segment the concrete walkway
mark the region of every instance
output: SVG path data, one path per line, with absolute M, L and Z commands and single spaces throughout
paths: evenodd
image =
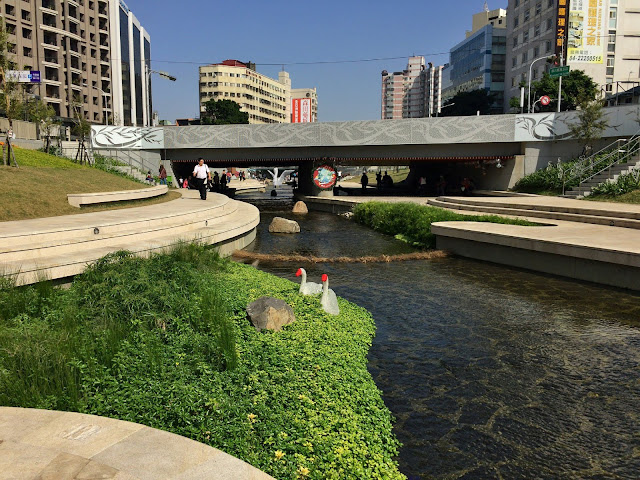
M 248 464 L 219 450 L 181 436 L 133 423 L 102 417 L 69 412 L 4 407 L 0 407 L 0 480 L 149 480 L 170 479 L 193 480 L 268 480 L 273 478 Z
M 182 198 L 161 204 L 119 210 L 7 222 L 0 222 L 0 274 L 15 274 L 19 285 L 35 282 L 42 278 L 55 279 L 63 278 L 81 273 L 87 265 L 109 253 L 121 250 L 128 250 L 142 256 L 160 251 L 180 241 L 196 241 L 218 247 L 222 255 L 228 255 L 238 248 L 242 248 L 255 239 L 255 228 L 259 222 L 259 210 L 252 205 L 234 200 L 220 194 L 209 194 L 207 201 L 201 201 L 196 190 L 181 190 Z

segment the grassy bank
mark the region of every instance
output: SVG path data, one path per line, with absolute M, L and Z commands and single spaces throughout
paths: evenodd
M 128 190 L 144 188 L 142 184 L 121 176 L 88 166 L 81 166 L 69 160 L 33 150 L 15 148 L 15 154 L 20 168 L 0 166 L 0 203 L 3 207 L 0 211 L 0 221 L 16 220 L 73 214 L 110 209 L 147 205 L 169 201 L 179 197 L 179 192 L 170 192 L 163 196 L 151 199 L 78 209 L 68 204 L 67 193 L 87 193 L 107 191 Z
M 465 221 L 486 222 L 519 225 L 536 225 L 528 221 L 507 218 L 494 215 L 466 215 L 460 214 L 436 207 L 418 205 L 413 203 L 396 203 L 368 202 L 357 205 L 354 209 L 354 218 L 357 222 L 386 234 L 393 235 L 417 246 L 431 248 L 435 248 L 435 237 L 431 232 L 431 224 L 435 222 L 450 221 Z
M 0 289 L 0 404 L 79 411 L 132 421 L 173 432 L 209 444 L 242 459 L 280 479 L 309 478 L 323 479 L 402 478 L 393 459 L 399 445 L 391 431 L 391 417 L 367 369 L 367 354 L 376 327 L 368 311 L 340 299 L 341 315 L 327 316 L 319 307 L 319 299 L 299 296 L 296 284 L 246 266 L 219 259 L 211 250 L 189 244 L 149 259 L 134 258 L 124 253 L 110 255 L 79 276 L 68 291 L 53 289 L 46 283 L 17 289 L 6 283 Z M 247 320 L 244 309 L 249 302 L 265 294 L 286 300 L 295 310 L 296 322 L 278 333 L 257 333 Z

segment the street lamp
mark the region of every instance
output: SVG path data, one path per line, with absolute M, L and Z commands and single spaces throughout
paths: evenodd
M 532 68 L 534 63 L 540 60 L 549 58 L 549 55 L 546 56 L 537 58 L 532 61 L 529 68 L 528 87 L 528 94 L 527 101 L 528 113 L 531 113 L 531 86 Z
M 166 72 L 162 71 L 156 71 L 149 69 L 148 68 L 148 72 L 149 74 L 153 73 L 157 74 L 161 77 L 167 79 L 171 81 L 175 81 L 177 80 L 176 77 L 173 76 Z
M 455 105 L 455 103 L 449 103 L 451 104 L 447 104 L 441 107 L 440 108 L 437 112 L 436 110 L 436 117 L 438 117 L 441 110 L 444 110 L 442 109 L 447 108 Z
M 82 86 L 86 87 L 90 87 L 95 89 L 102 93 L 103 101 L 103 117 L 105 124 L 105 125 L 109 125 L 107 111 L 108 107 L 106 97 L 109 95 L 100 88 L 94 85 L 82 84 Z

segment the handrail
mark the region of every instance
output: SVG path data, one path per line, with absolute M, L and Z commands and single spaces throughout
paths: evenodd
M 619 139 L 586 158 L 582 159 L 578 162 L 566 170 L 562 170 L 563 194 L 565 193 L 566 187 L 569 183 L 579 179 L 578 186 L 584 182 L 591 179 L 616 164 L 621 163 L 636 153 L 640 144 L 640 131 L 629 139 Z M 601 158 L 596 158 L 603 152 L 610 149 L 609 153 Z M 570 175 L 565 175 L 566 171 Z M 621 152 L 625 154 L 620 156 Z

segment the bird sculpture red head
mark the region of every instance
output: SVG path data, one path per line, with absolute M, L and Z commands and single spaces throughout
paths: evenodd
M 299 268 L 296 273 L 296 275 L 297 277 L 302 275 L 302 270 L 303 269 Z
M 327 274 L 323 274 L 321 278 L 322 278 L 322 282 L 326 282 L 328 280 L 328 276 Z

